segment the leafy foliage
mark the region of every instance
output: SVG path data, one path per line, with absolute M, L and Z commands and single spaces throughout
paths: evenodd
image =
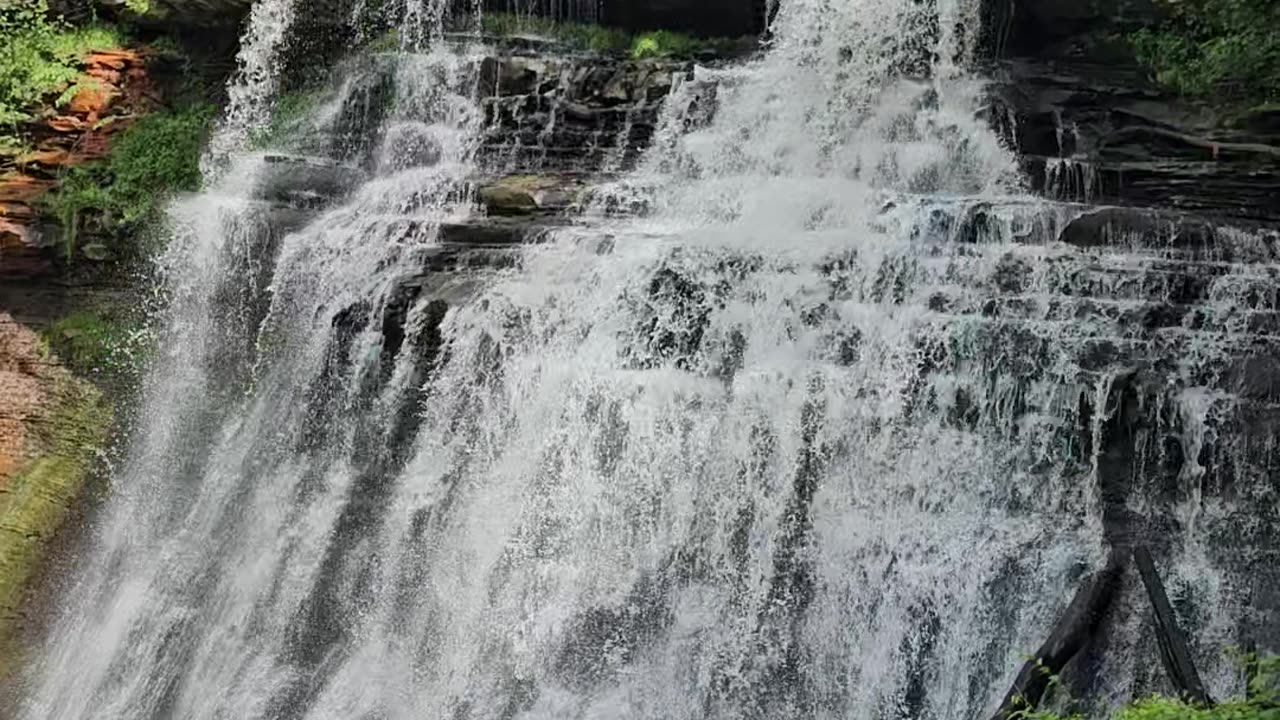
M 201 180 L 199 161 L 204 142 L 216 113 L 213 105 L 198 103 L 183 108 L 145 116 L 115 137 L 108 155 L 101 160 L 69 169 L 56 190 L 46 196 L 45 203 L 67 230 L 67 256 L 74 251 L 78 231 L 89 222 L 111 239 L 120 240 L 156 218 L 165 200 L 173 193 L 198 190 Z M 131 248 L 115 247 L 117 253 Z
M 1152 70 L 1160 83 L 1188 95 L 1205 96 L 1212 93 L 1256 103 L 1280 99 L 1280 31 L 1280 4 L 1272 0 L 1160 0 L 1160 5 L 1169 11 L 1169 19 L 1158 28 L 1141 30 L 1129 38 L 1140 60 Z
M 18 124 L 29 119 L 32 107 L 51 94 L 64 91 L 79 76 L 78 61 L 89 52 L 117 47 L 122 43 L 116 31 L 100 26 L 73 28 L 50 16 L 47 0 L 4 0 L 0 5 L 0 136 L 8 136 L 11 145 Z
M 661 30 L 634 35 L 622 30 L 589 23 L 562 22 L 531 16 L 506 13 L 487 13 L 483 18 L 483 30 L 491 35 L 506 36 L 527 34 L 548 38 L 576 50 L 607 54 L 629 55 L 635 59 L 654 57 L 692 57 L 703 51 L 724 53 L 742 50 L 754 46 L 754 40 L 723 38 L 703 39 L 676 32 Z
M 485 13 L 482 22 L 482 28 L 486 33 L 502 36 L 528 34 L 549 38 L 575 49 L 603 53 L 620 53 L 630 49 L 631 37 L 624 31 L 589 23 L 563 22 L 527 15 L 507 13 Z
M 1248 654 L 1240 659 L 1245 663 L 1254 667 L 1246 698 L 1234 698 L 1209 708 L 1200 707 L 1182 700 L 1158 696 L 1138 700 L 1118 710 L 1113 716 L 1113 720 L 1280 720 L 1280 656 L 1260 657 Z M 1051 711 L 1026 709 L 1017 711 L 1010 716 L 1010 720 L 1081 720 L 1078 715 L 1065 717 Z

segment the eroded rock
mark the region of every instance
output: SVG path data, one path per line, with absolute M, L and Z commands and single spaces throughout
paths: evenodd
M 0 312 L 0 678 L 10 669 L 5 663 L 14 656 L 8 645 L 24 616 L 22 604 L 24 592 L 35 573 L 46 545 L 68 516 L 93 465 L 95 454 L 105 437 L 110 415 L 96 389 L 72 376 L 51 358 L 37 335 Z
M 40 196 L 54 187 L 67 168 L 100 159 L 109 149 L 111 136 L 127 127 L 138 116 L 154 108 L 157 100 L 155 88 L 147 73 L 148 55 L 128 48 L 93 53 L 83 60 L 84 75 L 77 82 L 78 89 L 65 107 L 47 110 L 25 130 L 32 143 L 31 149 L 14 157 L 0 158 L 0 278 L 28 278 L 42 275 L 52 271 L 52 262 L 47 252 L 48 235 L 38 228 L 41 213 L 36 208 Z

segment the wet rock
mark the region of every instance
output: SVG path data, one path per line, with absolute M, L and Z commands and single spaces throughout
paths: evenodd
M 301 207 L 312 207 L 326 204 L 344 196 L 361 183 L 367 175 L 359 168 L 323 158 L 274 154 L 264 156 L 264 167 L 257 179 L 256 196 L 261 199 Z
M 441 142 L 430 127 L 419 123 L 398 123 L 388 129 L 383 151 L 383 167 L 392 170 L 402 170 L 415 167 L 427 167 L 436 165 L 442 156 Z
M 510 56 L 506 57 L 489 57 L 484 59 L 481 66 L 481 91 L 495 97 L 523 96 L 536 92 L 549 71 L 554 71 L 555 65 L 540 59 L 522 56 Z
M 678 79 L 689 75 L 691 63 L 666 59 L 629 60 L 594 57 L 543 60 L 520 56 L 502 56 L 485 59 L 481 69 L 481 88 L 488 129 L 481 151 L 482 159 L 513 171 L 525 168 L 568 170 L 596 169 L 612 161 L 621 169 L 629 166 L 651 139 L 660 107 Z
M 97 449 L 104 440 L 109 414 L 96 391 L 50 360 L 37 335 L 0 312 L 0 678 L 13 669 L 6 662 L 17 655 L 7 647 L 23 614 L 20 606 L 26 586 L 37 571 L 43 549 L 66 518 L 90 470 Z
M 1261 110 L 1234 117 L 1224 107 L 1192 101 L 1155 85 L 1122 38 L 1126 33 L 1158 22 L 1161 16 L 1153 3 L 1143 0 L 1118 3 L 1074 3 L 1015 0 L 988 4 L 991 49 L 999 58 L 993 69 L 991 121 L 1016 150 L 1033 189 L 1058 200 L 1173 208 L 1235 219 L 1280 221 L 1280 207 L 1273 200 L 1280 192 L 1280 124 L 1274 111 Z
M 562 175 L 513 175 L 482 183 L 477 194 L 481 203 L 489 215 L 500 216 L 524 216 L 539 213 L 551 213 L 564 211 L 580 197 L 586 188 L 581 180 L 574 176 Z
M 445 223 L 440 227 L 439 240 L 442 244 L 478 247 L 497 247 L 518 245 L 536 240 L 554 226 L 538 223 L 531 223 L 524 219 L 508 218 L 493 218 L 460 223 Z

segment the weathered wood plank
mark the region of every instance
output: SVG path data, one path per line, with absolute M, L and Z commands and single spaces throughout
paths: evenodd
M 1205 706 L 1213 705 L 1212 699 L 1205 690 L 1193 662 L 1184 637 L 1179 628 L 1172 608 L 1149 551 L 1143 546 L 1133 546 L 1132 553 L 1155 613 L 1158 643 L 1163 664 L 1174 686 L 1186 700 Z

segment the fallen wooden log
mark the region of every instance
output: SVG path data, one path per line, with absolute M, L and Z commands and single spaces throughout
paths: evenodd
M 1162 661 L 1171 681 L 1181 696 L 1187 701 L 1206 707 L 1213 705 L 1213 701 L 1205 690 L 1193 662 L 1184 637 L 1179 628 L 1172 608 L 1149 551 L 1143 546 L 1134 546 L 1132 553 L 1155 612 L 1157 639 Z
M 1037 707 L 1048 689 L 1052 680 L 1065 666 L 1095 635 L 1117 591 L 1122 571 L 1122 564 L 1118 553 L 1112 550 L 1105 568 L 1086 577 L 1045 642 L 1021 669 L 999 708 L 993 716 L 993 720 L 1006 720 L 1020 709 Z

